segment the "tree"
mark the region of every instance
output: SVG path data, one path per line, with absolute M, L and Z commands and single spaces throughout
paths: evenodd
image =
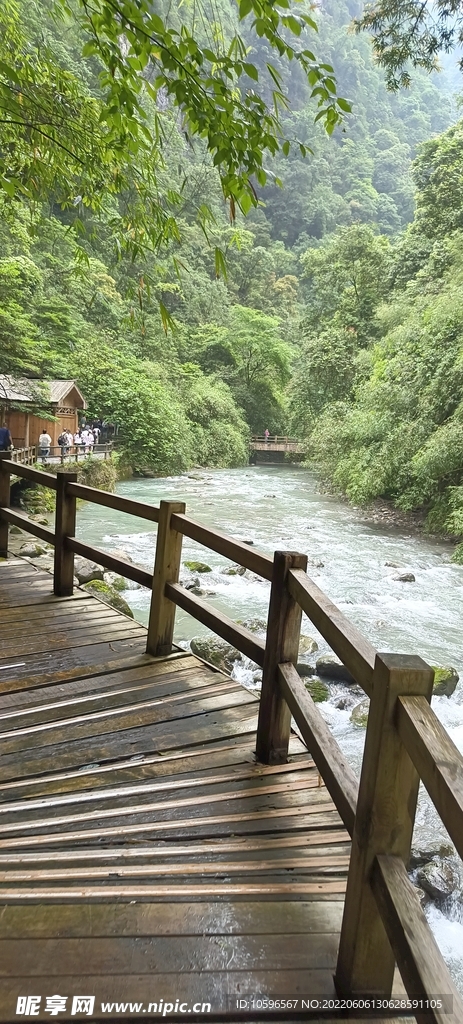
M 219 171 L 222 189 L 233 220 L 237 203 L 245 213 L 258 201 L 253 178 L 261 187 L 266 182 L 265 155 L 288 150 L 292 141 L 281 136 L 280 110 L 288 103 L 279 71 L 268 60 L 265 75 L 272 84 L 268 102 L 259 69 L 249 60 L 248 49 L 238 26 L 240 22 L 284 61 L 295 61 L 303 70 L 328 132 L 332 131 L 350 105 L 337 96 L 332 66 L 318 61 L 304 39 L 307 31 L 317 28 L 312 16 L 304 10 L 292 14 L 289 0 L 241 0 L 226 30 L 216 25 L 208 32 L 206 12 L 193 10 L 181 23 L 176 10 L 156 13 L 150 0 L 55 0 L 50 0 L 44 11 L 73 22 L 79 38 L 82 56 L 98 68 L 98 94 L 91 94 L 82 78 L 61 67 L 52 51 L 27 35 L 27 15 L 19 0 L 4 0 L 0 17 L 0 186 L 11 199 L 18 195 L 39 202 L 53 193 L 57 202 L 70 209 L 76 229 L 81 229 L 85 211 L 104 212 L 113 223 L 119 245 L 135 255 L 145 246 L 157 249 L 179 233 L 175 217 L 182 202 L 181 180 L 162 188 L 163 152 L 178 112 L 186 144 L 203 139 L 210 161 Z M 204 225 L 211 213 L 203 203 L 198 212 Z M 216 271 L 223 267 L 218 253 Z
M 369 226 L 357 225 L 339 231 L 328 239 L 320 248 L 307 250 L 301 258 L 305 278 L 308 282 L 307 296 L 309 304 L 306 321 L 309 330 L 320 324 L 321 319 L 326 321 L 335 316 L 337 325 L 354 332 L 363 343 L 368 336 L 378 303 L 384 293 L 389 259 L 389 242 L 384 236 L 378 236 Z
M 438 54 L 460 47 L 463 42 L 463 0 L 378 0 L 368 5 L 362 17 L 357 22 L 357 27 L 369 30 L 373 35 L 375 54 L 381 66 L 385 69 L 387 82 L 390 88 L 396 89 L 410 84 L 410 75 L 407 65 L 410 61 L 414 67 L 420 67 L 428 71 L 438 68 Z M 459 64 L 463 70 L 463 58 Z

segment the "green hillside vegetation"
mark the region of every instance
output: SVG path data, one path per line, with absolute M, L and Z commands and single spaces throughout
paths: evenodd
M 255 5 L 224 0 L 213 8 L 221 53 L 240 23 L 247 54 L 239 59 L 240 98 L 251 107 L 239 164 L 230 178 L 238 135 L 230 125 L 229 96 L 222 95 L 228 154 L 213 134 L 214 118 L 196 132 L 189 95 L 177 91 L 178 78 L 169 64 L 145 102 L 148 150 L 141 141 L 143 116 L 136 111 L 123 140 L 116 105 L 106 121 L 115 84 L 101 76 L 102 64 L 78 0 L 59 19 L 50 17 L 57 5 L 10 1 L 4 9 L 16 29 L 2 44 L 11 75 L 18 74 L 16 45 L 28 70 L 34 126 L 13 131 L 14 108 L 0 130 L 3 157 L 0 208 L 0 372 L 39 377 L 75 377 L 89 400 L 89 413 L 118 424 L 127 461 L 134 467 L 162 473 L 182 471 L 193 465 L 226 466 L 246 463 L 250 432 L 294 433 L 307 439 L 309 454 L 355 502 L 383 493 L 409 508 L 424 504 L 444 528 L 457 532 L 459 475 L 456 435 L 436 436 L 449 423 L 459 422 L 458 327 L 460 176 L 460 129 L 444 133 L 456 118 L 449 82 L 417 70 L 410 90 L 389 93 L 366 36 L 349 32 L 351 21 L 362 13 L 360 0 L 324 0 L 316 38 L 309 23 L 304 30 L 326 66 L 314 77 L 301 60 L 288 60 L 289 37 L 295 44 L 302 25 L 284 25 L 285 47 L 276 51 L 270 34 L 250 29 Z M 65 97 L 64 140 L 76 157 L 84 134 L 86 168 L 57 155 L 59 124 L 53 120 L 53 140 L 37 144 L 37 105 L 60 92 Z M 268 110 L 276 84 L 267 70 L 270 63 L 291 105 L 280 108 L 281 137 L 274 123 L 258 127 L 269 139 L 250 137 L 258 105 L 256 80 Z M 131 65 L 125 98 L 120 93 L 126 70 L 117 65 L 117 101 L 125 110 L 140 79 L 141 52 Z M 107 68 L 114 54 L 113 28 L 100 24 Z M 181 26 L 177 8 L 169 7 L 171 47 Z M 448 480 L 431 444 L 449 451 Z M 1 80 L 0 103 L 4 111 L 12 81 Z M 207 50 L 208 18 L 194 39 Z M 419 196 L 415 213 L 411 164 L 420 151 L 414 174 Z M 207 88 L 214 88 L 213 62 L 208 54 Z M 299 11 L 311 22 L 313 12 L 302 4 Z M 326 114 L 315 125 L 319 100 Z M 432 170 L 443 164 L 445 180 Z M 134 29 L 133 46 L 142 45 Z M 335 66 L 336 87 L 328 69 Z M 130 7 L 145 10 L 143 0 Z
M 295 379 L 306 387 L 295 387 L 293 405 L 296 416 L 301 405 L 311 455 L 339 488 L 358 504 L 383 495 L 405 510 L 423 509 L 428 529 L 461 537 L 463 527 L 463 121 L 423 146 L 413 168 L 416 187 L 416 213 L 412 224 L 392 246 L 368 228 L 340 232 L 317 252 L 318 263 L 304 262 L 315 299 L 329 278 L 318 279 L 324 256 L 331 266 L 333 304 L 328 313 L 325 301 L 323 331 L 312 334 L 308 322 L 306 347 Z M 349 271 L 345 256 L 349 243 L 352 251 Z

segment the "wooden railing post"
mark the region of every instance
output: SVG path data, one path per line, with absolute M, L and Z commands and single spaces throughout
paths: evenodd
M 4 462 L 10 458 L 10 452 L 0 452 L 0 507 L 8 508 L 10 504 L 10 472 Z M 8 556 L 8 545 L 9 525 L 6 520 L 0 520 L 0 557 L 5 558 Z
M 67 484 L 77 482 L 78 476 L 76 472 L 57 472 L 57 481 L 55 523 L 54 577 L 54 594 L 58 596 L 71 596 L 73 592 L 74 564 L 74 553 L 66 547 L 66 537 L 75 537 L 76 513 L 76 498 L 67 493 Z
M 176 605 L 165 596 L 165 586 L 167 582 L 174 583 L 178 582 L 181 561 L 182 535 L 171 527 L 171 516 L 175 513 L 185 514 L 185 503 L 177 502 L 161 501 L 159 515 L 154 572 L 147 640 L 146 653 L 156 656 L 165 656 L 171 653 L 175 621 Z
M 263 668 L 261 693 L 257 732 L 256 754 L 258 761 L 269 764 L 286 762 L 290 735 L 291 713 L 280 689 L 277 669 L 279 664 L 285 662 L 297 663 L 302 612 L 300 605 L 290 596 L 286 583 L 289 570 L 293 568 L 306 570 L 307 564 L 307 556 L 299 553 L 277 551 L 274 555 L 273 573 L 268 615 L 266 644 Z
M 335 982 L 339 993 L 345 996 L 375 995 L 387 998 L 391 995 L 395 962 L 370 883 L 373 865 L 377 855 L 391 855 L 400 858 L 407 866 L 410 853 L 419 783 L 419 777 L 399 737 L 395 722 L 397 700 L 400 695 L 420 695 L 430 699 L 433 681 L 433 670 L 419 657 L 377 653 L 373 675 L 373 684 L 358 797 L 350 863 Z

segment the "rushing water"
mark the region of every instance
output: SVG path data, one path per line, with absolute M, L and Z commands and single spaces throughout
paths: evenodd
M 395 529 L 366 524 L 361 514 L 332 496 L 320 492 L 315 476 L 297 467 L 258 466 L 235 470 L 199 471 L 178 477 L 120 482 L 117 492 L 156 505 L 160 499 L 184 500 L 191 516 L 234 537 L 252 541 L 256 548 L 271 554 L 276 548 L 305 552 L 309 559 L 308 572 L 320 587 L 379 650 L 420 655 L 432 665 L 454 665 L 462 679 L 452 697 L 433 698 L 433 708 L 459 749 L 463 752 L 463 660 L 462 637 L 463 603 L 463 566 L 451 564 L 449 546 Z M 266 618 L 270 585 L 248 573 L 244 576 L 223 575 L 227 560 L 185 538 L 182 559 L 206 561 L 212 571 L 201 575 L 199 583 L 209 602 L 236 619 Z M 136 563 L 152 571 L 154 560 L 155 536 L 154 525 L 105 508 L 87 505 L 79 511 L 78 537 L 107 550 L 123 550 Z M 353 767 L 359 771 L 365 732 L 350 724 L 351 707 L 362 698 L 339 684 L 330 688 L 330 699 L 319 706 Z M 463 992 L 463 915 L 460 901 L 454 901 L 444 914 L 432 905 L 427 914 L 443 953 Z M 421 795 L 414 840 L 421 846 L 450 840 L 425 795 Z M 175 640 L 181 644 L 208 631 L 181 611 L 177 613 Z M 147 622 L 150 594 L 144 589 L 129 589 L 124 594 L 139 621 Z M 303 621 L 303 632 L 315 638 L 322 654 L 329 648 L 308 620 Z M 251 665 L 241 663 L 234 672 L 247 685 L 254 686 Z M 392 578 L 400 571 L 412 571 L 415 583 L 398 582 Z

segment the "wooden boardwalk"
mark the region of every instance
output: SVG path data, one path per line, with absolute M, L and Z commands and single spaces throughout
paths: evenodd
M 149 1003 L 182 1001 L 205 1019 L 235 1010 L 236 1000 L 249 994 L 288 998 L 335 996 L 333 984 L 351 840 L 306 748 L 293 733 L 288 764 L 267 766 L 255 764 L 257 705 L 254 695 L 220 672 L 184 652 L 157 659 L 145 654 L 146 629 L 78 589 L 68 598 L 53 597 L 52 576 L 17 558 L 0 563 L 0 1021 L 14 1020 L 18 997 L 41 996 L 37 1020 L 50 1020 L 47 999 L 59 995 L 68 999 L 56 1019 L 89 1019 L 86 1011 L 70 1015 L 74 996 L 96 997 L 91 1019 L 147 1019 Z M 101 1003 L 128 1004 L 125 1010 L 102 1011 Z

